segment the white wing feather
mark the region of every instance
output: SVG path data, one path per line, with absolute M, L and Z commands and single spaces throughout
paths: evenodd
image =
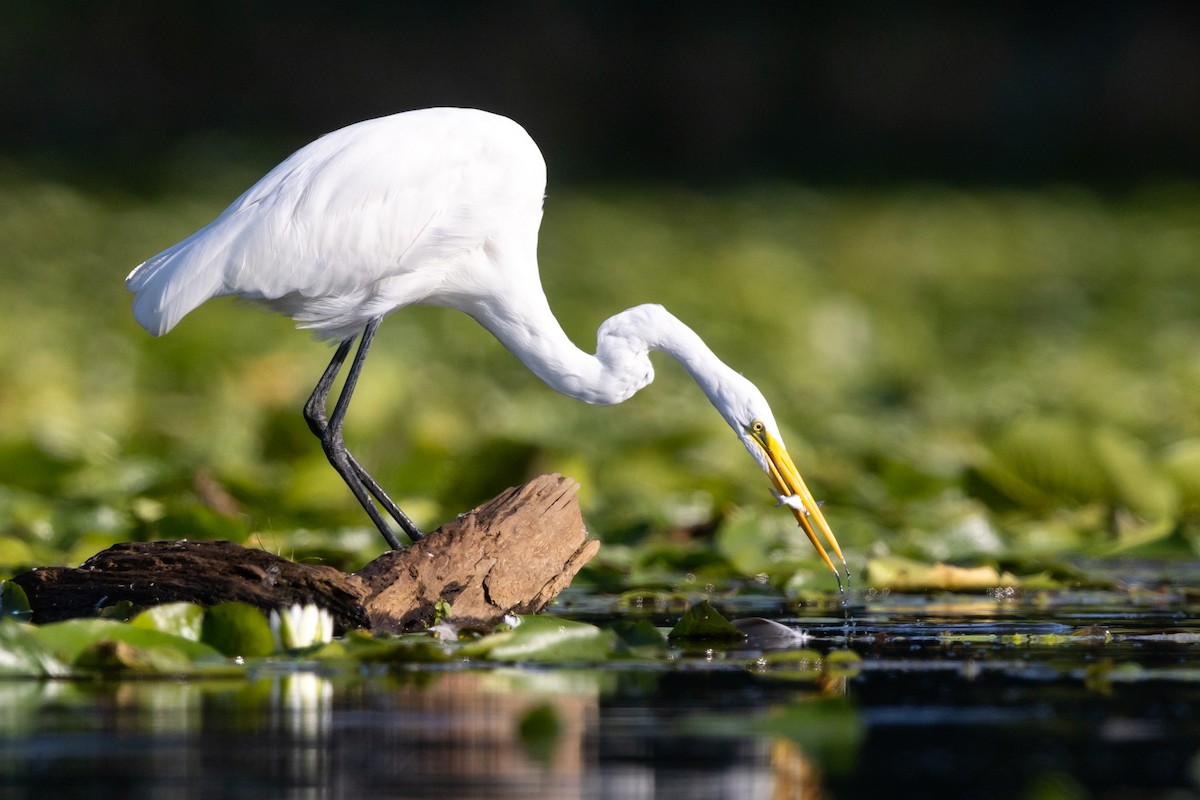
M 455 269 L 486 247 L 490 240 L 515 234 L 536 242 L 546 170 L 538 148 L 519 125 L 503 117 L 466 109 L 427 109 L 363 122 L 330 133 L 293 154 L 250 188 L 209 225 L 140 265 L 127 277 L 127 287 L 136 293 L 133 310 L 139 323 L 156 336 L 167 332 L 186 314 L 213 296 L 233 294 L 260 301 L 329 336 L 347 336 L 372 317 L 412 303 L 456 305 L 460 298 L 489 288 L 461 284 L 464 272 L 481 279 L 478 270 Z

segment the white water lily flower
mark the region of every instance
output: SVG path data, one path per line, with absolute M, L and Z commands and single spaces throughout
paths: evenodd
M 314 604 L 303 605 L 295 604 L 282 610 L 271 610 L 269 622 L 277 650 L 287 650 L 307 647 L 331 642 L 333 633 L 333 619 L 328 611 Z

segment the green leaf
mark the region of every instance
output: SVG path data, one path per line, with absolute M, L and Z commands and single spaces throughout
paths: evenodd
M 864 727 L 859 714 L 849 702 L 841 699 L 800 703 L 771 712 L 761 724 L 761 730 L 768 735 L 784 737 L 798 744 L 805 754 L 817 760 L 826 771 L 835 774 L 846 774 L 853 769 L 864 733 Z
M 205 506 L 198 505 L 168 514 L 147 524 L 147 538 L 219 540 L 243 541 L 248 533 L 246 522 L 242 519 L 227 516 Z
M 173 674 L 184 674 L 194 671 L 193 663 L 182 651 L 170 647 L 133 645 L 127 642 L 109 639 L 102 639 L 85 648 L 74 661 L 73 666 L 77 669 L 92 672 L 150 674 L 164 675 Z
M 1093 436 L 1093 446 L 1097 459 L 1113 486 L 1116 502 L 1144 517 L 1154 520 L 1173 519 L 1180 505 L 1180 494 L 1174 483 L 1150 461 L 1146 446 L 1142 442 L 1113 430 L 1104 429 Z
M 59 676 L 68 673 L 65 666 L 37 635 L 37 629 L 25 623 L 21 623 L 9 618 L 0 618 L 0 675 L 13 676 Z
M 819 651 L 804 648 L 767 653 L 752 661 L 751 668 L 754 673 L 764 677 L 789 681 L 818 682 L 825 672 L 824 658 Z
M 853 769 L 864 734 L 864 725 L 858 712 L 852 704 L 843 699 L 813 698 L 750 716 L 742 712 L 712 714 L 702 713 L 686 718 L 681 726 L 686 733 L 698 736 L 744 736 L 748 730 L 765 737 L 794 743 L 798 748 L 787 754 L 798 759 L 815 759 L 824 771 L 833 774 L 845 774 Z M 772 755 L 772 762 L 784 757 L 784 751 L 775 748 Z
M 156 647 L 175 650 L 191 661 L 208 660 L 216 661 L 221 660 L 221 653 L 206 644 L 189 640 L 169 633 L 137 627 L 114 620 L 96 619 L 75 619 L 39 626 L 35 629 L 37 636 L 47 648 L 65 663 L 73 663 L 86 649 L 103 640 L 122 642 L 139 647 Z
M 518 736 L 525 753 L 531 760 L 547 766 L 553 763 L 555 752 L 562 733 L 562 726 L 555 708 L 550 703 L 543 703 L 530 709 L 523 714 L 518 724 Z
M 766 525 L 763 515 L 749 510 L 739 509 L 725 518 L 718 527 L 714 539 L 714 545 L 719 552 L 725 556 L 742 575 L 754 575 L 766 571 L 773 566 L 771 559 L 771 551 L 777 544 L 775 537 L 765 530 Z
M 345 653 L 350 657 L 364 663 L 386 663 L 397 664 L 420 663 L 444 663 L 451 660 L 449 647 L 425 634 L 407 634 L 384 638 L 375 638 L 361 632 L 354 631 L 344 638 Z
M 1048 508 L 1063 503 L 1072 504 L 1105 501 L 1111 498 L 1112 490 L 1107 476 L 1093 454 L 1091 439 L 1087 431 L 1073 421 L 1054 418 L 1028 418 L 1015 423 L 1000 435 L 992 447 L 993 460 L 979 465 L 980 474 L 998 490 L 1020 505 L 1033 508 Z
M 680 592 L 671 592 L 640 588 L 626 591 L 617 598 L 616 605 L 617 610 L 624 614 L 643 614 L 647 615 L 684 613 L 688 606 L 689 600 L 687 594 Z
M 972 567 L 962 567 L 941 563 L 929 564 L 897 556 L 887 556 L 872 559 L 867 563 L 866 582 L 871 588 L 898 591 L 923 591 L 936 590 L 959 591 L 978 591 L 1001 587 L 1021 587 L 1021 580 L 1008 572 L 1000 572 L 995 566 L 983 565 Z
M 494 661 L 529 661 L 557 663 L 604 660 L 608 657 L 612 642 L 610 633 L 589 624 L 545 616 L 519 616 L 517 623 L 509 630 L 493 633 L 463 647 L 464 655 L 485 658 Z
M 344 661 L 349 659 L 349 653 L 343 642 L 336 640 L 324 644 L 316 645 L 302 652 L 302 657 L 306 659 L 329 661 Z
M 1099 503 L 1126 508 L 1143 517 L 1154 520 L 1172 519 L 1180 507 L 1180 491 L 1176 484 L 1152 462 L 1144 443 L 1111 427 L 1086 427 L 1072 420 L 1052 418 L 1029 418 L 1016 423 L 1003 433 L 992 446 L 992 459 L 977 465 L 977 476 L 1014 502 L 1033 508 Z
M 31 608 L 26 593 L 20 585 L 10 580 L 0 581 L 0 617 L 13 617 L 24 620 L 29 618 L 32 614 Z
M 617 636 L 621 644 L 631 649 L 648 648 L 656 649 L 665 647 L 667 643 L 664 636 L 655 625 L 644 619 L 616 619 L 608 626 Z
M 27 543 L 15 537 L 7 536 L 0 538 L 0 565 L 13 568 L 24 567 L 36 563 L 33 551 Z
M 134 627 L 165 632 L 193 641 L 201 641 L 203 619 L 205 615 L 204 607 L 191 603 L 177 602 L 154 606 L 138 614 L 130 623 Z
M 825 659 L 825 671 L 832 677 L 844 678 L 855 677 L 862 671 L 863 659 L 858 653 L 848 650 L 837 650 L 829 652 Z
M 1200 512 L 1200 439 L 1188 439 L 1172 445 L 1164 454 L 1163 463 L 1166 474 L 1170 477 L 1179 492 L 1184 511 L 1193 515 Z
M 705 599 L 687 611 L 668 635 L 668 640 L 673 642 L 686 640 L 690 642 L 701 641 L 726 642 L 743 641 L 745 636 L 714 608 Z
M 435 603 L 434 610 L 434 617 L 430 627 L 434 627 L 450 620 L 453 615 L 452 605 L 443 598 L 439 598 Z
M 101 607 L 96 614 L 98 618 L 113 620 L 123 622 L 129 622 L 140 611 L 131 600 L 123 599 L 114 603 Z
M 275 644 L 266 616 L 257 608 L 246 603 L 230 602 L 211 606 L 204 614 L 200 640 L 227 656 L 247 658 L 264 657 L 274 652 Z

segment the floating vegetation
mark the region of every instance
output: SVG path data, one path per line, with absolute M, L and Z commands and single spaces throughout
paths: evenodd
M 548 201 L 540 249 L 547 292 L 570 335 L 582 344 L 606 314 L 644 298 L 660 298 L 772 396 L 789 441 L 859 575 L 869 559 L 890 555 L 969 568 L 985 562 L 1024 580 L 1068 554 L 1196 555 L 1200 548 L 1199 372 L 1200 308 L 1193 266 L 1200 261 L 1200 190 L 1174 184 L 1111 198 L 1081 190 L 1016 191 L 918 188 L 865 191 L 750 188 L 714 195 L 651 190 L 555 193 Z M 377 548 L 299 418 L 298 408 L 328 353 L 291 332 L 288 321 L 217 301 L 164 341 L 145 336 L 132 321 L 122 279 L 129 267 L 207 220 L 230 200 L 228 191 L 247 171 L 239 166 L 184 194 L 146 197 L 65 185 L 18 170 L 0 182 L 0 463 L 0 576 L 34 565 L 77 563 L 118 540 L 222 537 L 344 567 L 364 563 Z M 393 319 L 359 388 L 351 445 L 390 485 L 407 487 L 401 502 L 427 528 L 540 471 L 563 471 L 583 483 L 586 518 L 607 546 L 584 577 L 600 588 L 696 588 L 750 578 L 796 598 L 829 589 L 800 532 L 771 503 L 718 419 L 670 364 L 638 402 L 599 413 L 553 394 L 454 311 L 410 308 Z

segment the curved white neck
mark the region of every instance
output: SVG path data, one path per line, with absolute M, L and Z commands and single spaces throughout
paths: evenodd
M 648 356 L 650 351 L 663 351 L 683 365 L 712 401 L 718 396 L 723 376 L 735 373 L 718 359 L 696 333 L 659 305 L 647 304 L 627 309 L 606 320 L 598 330 L 596 355 L 589 354 L 572 344 L 542 296 L 537 304 L 526 304 L 519 310 L 509 310 L 505 316 L 497 316 L 493 310 L 477 307 L 468 311 L 531 370 L 555 390 L 588 403 L 606 405 L 623 402 L 654 379 L 653 367 Z

